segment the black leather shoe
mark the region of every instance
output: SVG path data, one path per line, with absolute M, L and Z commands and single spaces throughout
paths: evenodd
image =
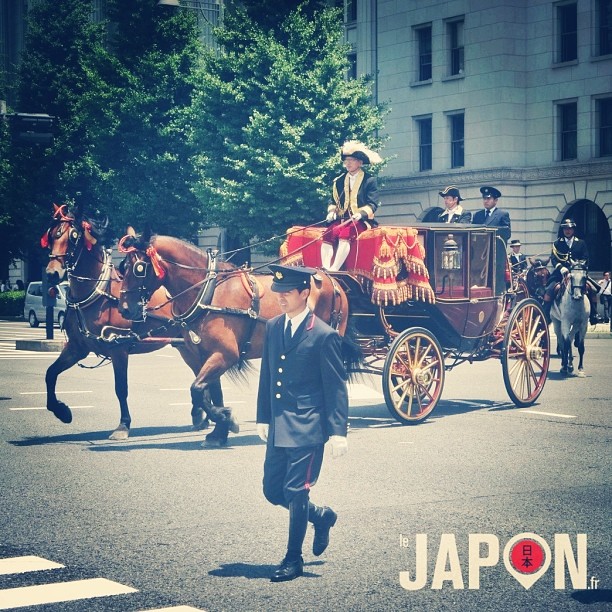
M 277 582 L 290 581 L 303 575 L 303 560 L 301 556 L 297 560 L 289 560 L 285 558 L 279 567 L 275 570 L 270 579 L 273 582 Z
M 315 556 L 319 556 L 327 549 L 329 542 L 329 534 L 330 530 L 335 524 L 337 520 L 337 514 L 331 509 L 326 506 L 323 510 L 323 514 L 320 522 L 314 525 L 315 530 L 313 544 L 313 553 Z

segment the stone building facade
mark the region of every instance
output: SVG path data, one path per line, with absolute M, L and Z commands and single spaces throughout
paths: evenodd
M 442 204 L 438 191 L 448 185 L 457 185 L 465 199 L 464 207 L 473 211 L 483 207 L 479 187 L 492 184 L 503 193 L 498 204 L 511 212 L 513 237 L 521 240 L 526 254 L 549 253 L 551 242 L 556 238 L 560 222 L 569 215 L 575 218 L 581 235 L 589 241 L 592 270 L 610 269 L 610 229 L 612 214 L 612 0 L 444 0 L 345 0 L 345 24 L 355 74 L 375 74 L 375 98 L 391 107 L 386 123 L 387 143 L 382 153 L 390 162 L 381 174 L 383 205 L 376 216 L 384 224 L 407 224 L 435 219 Z

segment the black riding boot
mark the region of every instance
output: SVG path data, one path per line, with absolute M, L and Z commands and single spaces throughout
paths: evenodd
M 309 519 L 314 525 L 313 554 L 318 557 L 326 550 L 329 543 L 329 534 L 330 530 L 335 524 L 337 520 L 337 515 L 330 507 L 319 507 L 310 502 L 309 505 Z
M 598 322 L 597 306 L 597 302 L 591 300 L 590 305 L 590 312 L 589 321 L 591 325 L 596 325 Z
M 295 496 L 289 504 L 289 532 L 287 550 L 286 556 L 280 565 L 271 576 L 271 581 L 278 582 L 293 580 L 303 574 L 303 568 L 302 547 L 306 532 L 308 521 L 309 502 L 308 497 L 308 492 L 306 491 Z

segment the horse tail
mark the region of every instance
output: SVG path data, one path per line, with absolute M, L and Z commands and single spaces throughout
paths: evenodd
M 356 340 L 357 336 L 354 325 L 349 318 L 344 336 L 342 336 L 341 353 L 348 376 L 349 381 L 354 382 L 357 377 L 358 371 L 364 367 L 364 355 L 360 345 Z

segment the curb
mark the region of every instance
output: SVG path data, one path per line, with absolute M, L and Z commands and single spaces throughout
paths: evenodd
M 61 352 L 66 343 L 64 340 L 15 340 L 15 346 L 16 350 L 21 350 L 45 352 Z

